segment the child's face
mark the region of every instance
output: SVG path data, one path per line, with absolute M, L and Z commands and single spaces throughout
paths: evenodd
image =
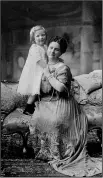
M 46 40 L 46 36 L 45 31 L 41 29 L 42 30 L 37 30 L 34 35 L 35 43 L 41 46 L 43 46 L 44 45 Z

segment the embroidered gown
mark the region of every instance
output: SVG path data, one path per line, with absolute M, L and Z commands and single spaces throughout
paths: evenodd
M 63 83 L 66 89 L 65 91 L 60 93 L 54 89 L 50 84 L 47 78 L 43 75 L 42 75 L 40 100 L 36 108 L 31 120 L 30 126 L 30 130 L 35 138 L 36 142 L 34 142 L 34 149 L 37 158 L 47 159 L 53 168 L 57 171 L 63 174 L 71 176 L 75 175 L 76 176 L 85 176 L 85 175 L 89 176 L 90 172 L 89 171 L 88 166 L 92 166 L 90 159 L 89 158 L 90 164 L 88 165 L 88 158 L 85 147 L 86 146 L 86 142 L 88 127 L 87 118 L 82 109 L 78 104 L 71 94 L 70 90 L 72 75 L 69 68 L 62 61 L 54 65 L 49 65 L 50 70 L 53 76 L 62 83 Z M 93 161 L 93 170 L 97 165 L 99 163 L 98 167 L 100 168 L 99 171 L 97 167 L 96 173 L 101 172 L 101 164 L 99 161 L 95 165 Z M 40 148 L 38 155 L 36 152 L 36 148 Z

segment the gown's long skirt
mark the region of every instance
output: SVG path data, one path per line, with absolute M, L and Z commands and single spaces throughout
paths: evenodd
M 75 100 L 71 95 L 69 99 L 63 98 L 59 98 L 59 99 L 55 101 L 51 100 L 47 101 L 42 99 L 39 104 L 38 104 L 34 113 L 31 120 L 30 127 L 31 132 L 34 134 L 34 137 L 38 136 L 38 142 L 36 142 L 34 146 L 34 151 L 36 147 L 40 147 L 40 150 L 38 155 L 36 156 L 40 157 L 45 158 L 49 160 L 52 167 L 57 171 L 63 174 L 71 176 L 89 176 L 100 173 L 102 171 L 101 160 L 96 159 L 92 159 L 87 155 L 86 150 L 86 141 L 87 136 L 88 128 L 87 118 L 83 111 L 81 107 Z

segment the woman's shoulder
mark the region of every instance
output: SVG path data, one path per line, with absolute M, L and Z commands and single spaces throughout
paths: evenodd
M 72 74 L 70 69 L 69 66 L 68 66 L 62 61 L 60 62 L 59 63 L 58 68 L 56 70 L 56 76 L 60 78 L 63 77 L 61 78 L 65 78 L 65 77 L 69 79 L 69 80 L 72 79 Z
M 58 70 L 69 70 L 70 71 L 69 65 L 68 67 L 64 62 L 64 60 L 60 58 L 59 61 L 58 66 Z

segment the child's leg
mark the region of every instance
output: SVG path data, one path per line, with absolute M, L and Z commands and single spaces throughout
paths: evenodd
M 38 97 L 38 95 L 32 95 L 30 96 L 29 96 L 26 107 L 23 113 L 28 115 L 29 114 L 33 114 L 33 113 L 35 109 L 35 102 L 37 101 Z
M 29 96 L 27 103 L 27 104 L 31 104 L 35 102 L 36 96 L 37 95 L 33 95 Z

